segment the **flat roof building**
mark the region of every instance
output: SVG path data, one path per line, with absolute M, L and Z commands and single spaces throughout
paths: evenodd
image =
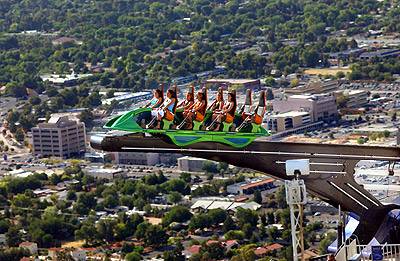
M 185 157 L 178 158 L 178 169 L 182 171 L 193 172 L 199 172 L 203 170 L 203 163 L 206 161 L 203 159 L 194 157 L 184 156 Z
M 53 156 L 55 157 L 66 158 L 83 154 L 86 149 L 85 142 L 86 140 L 85 127 L 84 123 L 71 119 L 67 116 L 64 116 L 53 114 L 47 123 L 39 123 L 37 127 L 32 127 L 32 133 L 33 155 L 41 157 L 49 157 Z
M 141 102 L 142 101 L 151 99 L 153 95 L 152 96 L 152 92 L 148 91 L 143 91 L 141 92 L 140 92 L 125 94 L 118 96 L 106 99 L 102 101 L 102 104 L 108 105 L 112 103 L 114 101 L 120 102 L 124 102 L 129 101 L 133 103 Z
M 267 123 L 267 129 L 274 132 L 279 132 L 286 131 L 292 129 L 297 128 L 301 126 L 306 125 L 311 123 L 311 117 L 309 112 L 301 111 L 291 111 L 287 112 L 273 115 L 270 115 L 266 117 Z
M 275 180 L 271 178 L 268 178 L 264 179 L 253 179 L 246 181 L 229 185 L 227 187 L 227 192 L 230 194 L 247 194 L 245 195 L 253 194 L 255 190 L 262 191 L 270 189 L 271 189 L 275 187 L 275 183 L 274 185 Z
M 242 88 L 249 89 L 260 89 L 261 87 L 261 83 L 259 79 L 208 79 L 210 80 L 206 80 L 206 84 L 225 85 L 229 86 L 236 85 L 240 85 L 244 87 Z
M 284 93 L 287 94 L 317 94 L 330 93 L 337 90 L 339 86 L 339 82 L 336 80 L 331 80 L 327 80 L 310 82 L 305 85 L 301 86 L 295 88 L 285 89 Z
M 383 58 L 396 57 L 400 55 L 400 49 L 383 49 L 379 50 L 370 52 L 365 52 L 363 53 L 358 57 L 362 60 L 368 60 L 376 58 Z
M 137 165 L 149 165 L 149 166 L 153 165 L 153 166 L 160 163 L 160 160 L 159 153 L 147 153 L 127 152 L 115 152 L 114 154 L 113 152 L 115 162 L 118 164 Z
M 222 200 L 212 199 L 199 199 L 191 206 L 191 210 L 193 211 L 200 210 L 206 210 L 206 211 L 214 209 L 221 209 L 229 211 L 236 212 L 238 208 L 257 210 L 261 207 L 261 205 L 253 201 L 249 202 L 235 202 L 230 200 L 226 200 L 220 199 Z
M 93 75 L 91 74 L 80 74 L 72 73 L 70 74 L 65 75 L 53 74 L 48 74 L 42 75 L 39 77 L 43 80 L 42 81 L 46 82 L 46 81 L 55 85 L 66 86 L 71 86 L 77 83 L 78 80 L 81 79 L 87 78 Z
M 281 99 L 272 101 L 273 111 L 279 113 L 283 113 L 293 111 L 300 111 L 309 112 L 311 117 L 311 122 L 323 121 L 328 122 L 333 121 L 337 119 L 338 113 L 336 101 L 336 97 L 331 93 L 329 94 L 307 95 L 293 95 L 284 97 Z
M 112 180 L 117 177 L 124 177 L 127 175 L 126 174 L 122 169 L 102 168 L 87 168 L 89 169 L 85 169 L 85 171 L 88 175 L 98 179 L 103 179 Z
M 367 91 L 363 90 L 341 90 L 335 92 L 335 96 L 337 97 L 341 95 L 343 95 L 346 99 L 346 107 L 349 108 L 358 108 L 366 106 L 368 104 L 368 100 L 369 96 Z

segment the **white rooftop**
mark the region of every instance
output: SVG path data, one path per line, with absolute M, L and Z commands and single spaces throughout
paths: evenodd
M 55 83 L 62 84 L 69 81 L 84 78 L 91 76 L 93 75 L 91 74 L 77 74 L 73 73 L 71 74 L 64 75 L 54 74 L 49 74 L 41 75 L 40 78 L 44 81 L 48 81 L 52 83 Z
M 139 98 L 144 97 L 151 95 L 151 92 L 149 91 L 140 91 L 142 92 L 130 93 L 121 95 L 106 99 L 107 100 L 102 101 L 103 104 L 109 104 L 113 101 L 123 101 L 131 99 Z
M 204 161 L 204 159 L 195 157 L 187 156 L 182 157 L 178 158 L 178 160 L 185 160 L 200 161 Z
M 235 211 L 240 207 L 240 208 L 256 210 L 260 208 L 262 206 L 261 205 L 255 202 L 248 202 L 244 203 L 242 202 L 235 202 L 223 200 L 197 200 L 191 207 L 191 209 L 195 209 L 200 208 L 207 210 L 216 209 L 230 210 Z
M 214 202 L 211 200 L 199 200 L 195 202 L 191 207 L 191 209 L 201 208 L 206 209 Z
M 309 115 L 309 112 L 295 111 L 291 111 L 283 113 L 282 113 L 271 115 L 268 117 L 273 118 L 290 117 L 303 116 Z

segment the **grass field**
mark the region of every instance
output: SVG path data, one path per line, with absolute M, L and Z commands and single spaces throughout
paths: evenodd
M 351 69 L 346 67 L 341 67 L 343 68 L 315 68 L 307 69 L 303 72 L 306 74 L 313 75 L 336 75 L 336 73 L 341 72 L 345 73 L 350 73 L 351 71 Z

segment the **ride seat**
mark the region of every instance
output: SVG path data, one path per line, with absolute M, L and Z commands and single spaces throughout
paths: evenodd
M 202 126 L 206 118 L 207 108 L 207 103 L 208 99 L 207 92 L 207 88 L 203 87 L 202 90 L 202 91 L 204 95 L 204 100 L 205 102 L 203 110 L 202 108 L 203 119 L 200 121 L 193 119 L 193 130 L 199 131 Z
M 163 124 L 163 128 L 161 129 L 166 130 L 170 129 L 171 125 L 173 124 L 174 120 L 170 121 L 165 118 L 162 119 Z
M 254 110 L 254 117 L 259 117 L 258 120 L 260 122 L 253 122 L 251 123 L 252 127 L 251 131 L 252 133 L 259 132 L 266 110 L 266 98 L 265 91 L 261 91 L 260 94 L 259 102 L 257 106 Z

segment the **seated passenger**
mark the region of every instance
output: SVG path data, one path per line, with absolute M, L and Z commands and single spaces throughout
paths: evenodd
M 233 122 L 236 109 L 236 96 L 234 91 L 232 91 L 228 93 L 228 102 L 226 103 L 221 111 L 214 112 L 213 117 L 213 121 L 211 125 L 206 129 L 208 130 L 215 131 L 219 131 L 221 126 L 222 122 L 231 123 Z
M 181 129 L 183 128 L 188 129 L 192 129 L 193 127 L 193 120 L 200 121 L 200 122 L 204 120 L 204 118 L 206 110 L 206 101 L 205 97 L 206 97 L 202 90 L 200 90 L 197 94 L 196 101 L 188 110 L 184 112 L 184 116 L 185 118 L 182 122 L 177 128 L 177 129 Z
M 167 97 L 163 103 L 159 108 L 156 108 L 151 111 L 151 115 L 153 116 L 153 120 L 145 127 L 147 128 L 151 128 L 152 124 L 156 121 L 157 121 L 157 126 L 154 128 L 159 129 L 160 129 L 161 121 L 164 117 L 166 120 L 171 121 L 174 119 L 174 115 L 177 102 L 176 92 L 174 90 L 170 89 L 167 92 Z
M 257 106 L 253 112 L 249 113 L 243 114 L 244 119 L 242 123 L 235 131 L 239 131 L 244 127 L 249 124 L 253 123 L 259 125 L 261 125 L 263 120 L 264 115 L 266 111 L 265 92 L 261 90 L 260 95 L 259 102 Z
M 219 88 L 218 91 L 216 98 L 210 106 L 209 106 L 208 110 L 210 110 L 214 112 L 217 112 L 222 110 L 224 106 L 223 92 L 222 88 Z
M 163 102 L 163 95 L 161 90 L 159 89 L 157 89 L 153 91 L 153 98 L 143 107 L 146 108 L 150 108 L 152 109 L 160 107 L 160 106 Z
M 245 103 L 242 107 L 240 111 L 243 120 L 247 119 L 247 117 L 252 115 L 251 109 L 252 105 L 252 91 L 249 89 L 247 89 L 246 92 L 246 98 Z
M 184 112 L 187 111 L 193 106 L 194 102 L 194 95 L 193 86 L 191 86 L 191 89 L 187 92 L 186 97 L 186 99 L 182 101 L 177 105 L 177 109 L 183 109 Z

